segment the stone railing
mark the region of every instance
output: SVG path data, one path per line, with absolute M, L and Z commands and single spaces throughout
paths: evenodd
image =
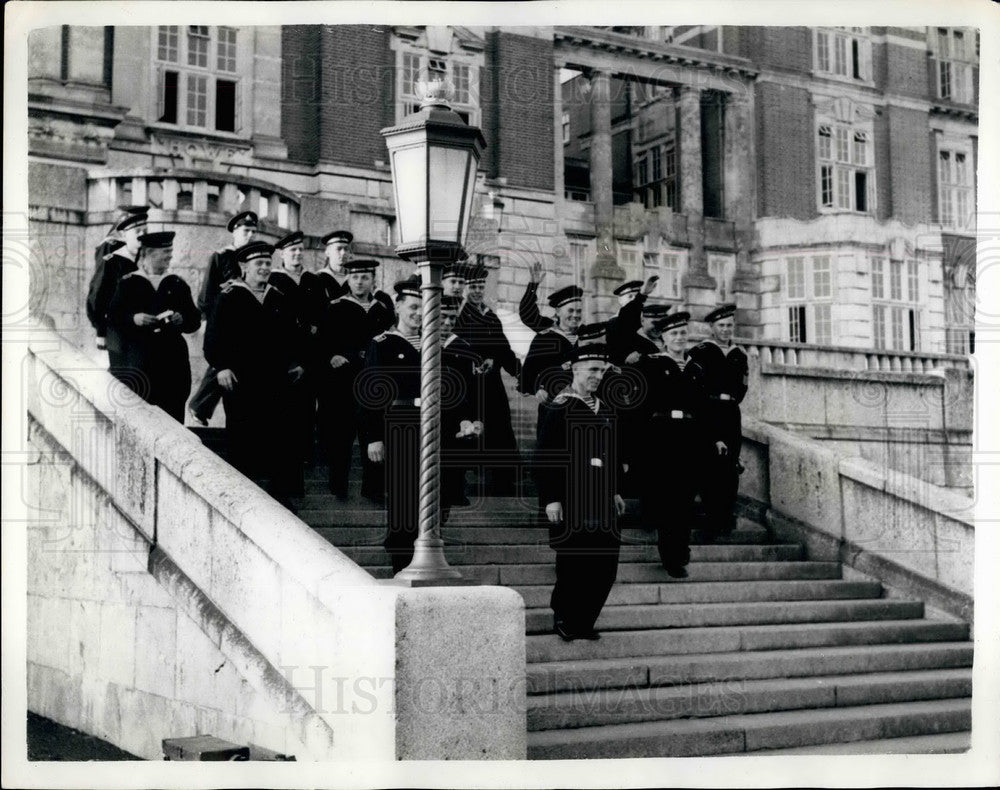
M 861 371 L 905 373 L 928 373 L 949 368 L 966 370 L 970 368 L 969 357 L 961 355 L 938 353 L 897 351 L 831 346 L 824 346 L 773 340 L 737 339 L 738 343 L 746 348 L 749 354 L 759 356 L 763 367 L 774 365 Z
M 526 754 L 524 609 L 519 594 L 499 587 L 412 588 L 376 580 L 200 443 L 197 437 L 156 408 L 147 405 L 50 330 L 31 329 L 21 371 L 27 434 L 19 450 L 26 460 L 21 494 L 27 509 L 27 661 L 28 709 L 98 737 L 145 759 L 160 759 L 162 738 L 211 734 L 242 745 L 250 743 L 304 760 L 524 759 Z
M 119 204 L 144 204 L 164 214 L 162 216 L 150 215 L 153 219 L 177 222 L 185 220 L 223 226 L 231 215 L 242 210 L 253 210 L 263 222 L 282 229 L 295 229 L 299 227 L 300 200 L 294 193 L 262 180 L 237 174 L 191 170 L 174 170 L 166 171 L 145 169 L 122 171 L 93 171 L 88 179 L 88 211 L 93 222 L 109 221 Z
M 821 443 L 746 417 L 741 458 L 745 468 L 739 485 L 742 498 L 763 513 L 770 528 L 780 538 L 805 542 L 811 559 L 839 561 L 854 570 L 879 579 L 892 591 L 919 596 L 931 606 L 972 623 L 973 615 L 974 500 L 912 476 L 830 450 Z

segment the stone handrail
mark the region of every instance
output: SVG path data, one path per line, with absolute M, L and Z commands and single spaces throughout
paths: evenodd
M 167 213 L 191 212 L 213 224 L 224 225 L 229 216 L 241 210 L 251 210 L 257 213 L 262 221 L 283 229 L 298 229 L 300 205 L 298 196 L 288 190 L 263 180 L 239 174 L 210 171 L 175 169 L 133 169 L 116 171 L 91 171 L 88 180 L 88 205 L 90 213 L 114 215 L 118 204 L 148 204 L 152 209 Z M 93 221 L 102 222 L 105 217 L 93 217 Z
M 28 531 L 29 708 L 149 759 L 159 759 L 161 738 L 210 733 L 238 743 L 252 742 L 306 760 L 525 759 L 524 603 L 515 591 L 497 587 L 411 588 L 376 580 L 208 449 L 189 430 L 136 396 L 50 329 L 32 328 L 22 369 L 29 432 L 25 450 L 36 454 L 25 502 L 36 516 Z M 96 611 L 97 627 L 84 619 Z
M 915 352 L 819 345 L 762 339 L 737 339 L 738 343 L 746 348 L 749 354 L 760 356 L 762 366 L 777 365 L 796 367 L 810 367 L 843 370 L 903 373 L 926 373 L 949 368 L 970 369 L 969 357 L 962 355 L 926 352 Z

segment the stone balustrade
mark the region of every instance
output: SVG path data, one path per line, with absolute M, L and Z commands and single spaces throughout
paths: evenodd
M 969 370 L 969 357 L 961 355 L 926 352 L 914 352 L 816 345 L 773 340 L 739 339 L 738 343 L 746 348 L 749 354 L 759 356 L 763 367 L 774 365 L 794 367 L 809 367 L 844 370 L 902 373 L 927 373 L 947 369 Z
M 224 226 L 229 217 L 241 210 L 255 210 L 263 223 L 282 229 L 296 229 L 299 225 L 300 202 L 296 194 L 268 182 L 240 174 L 191 170 L 143 170 L 93 172 L 88 179 L 88 208 L 92 223 L 110 221 L 111 217 L 101 218 L 102 214 L 114 215 L 119 204 L 147 204 L 154 210 L 150 217 L 155 221 L 176 222 L 186 221 Z

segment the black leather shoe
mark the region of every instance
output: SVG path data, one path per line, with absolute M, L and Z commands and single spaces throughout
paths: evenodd
M 562 621 L 556 619 L 554 626 L 554 632 L 565 641 L 574 641 L 578 636 L 568 631 Z
M 689 575 L 687 569 L 683 566 L 664 566 L 669 576 L 673 578 L 687 578 Z

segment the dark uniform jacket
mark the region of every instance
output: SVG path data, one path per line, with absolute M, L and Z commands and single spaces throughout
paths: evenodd
M 688 351 L 688 372 L 698 384 L 704 396 L 703 408 L 705 428 L 713 441 L 725 441 L 734 452 L 738 449 L 740 437 L 740 411 L 739 406 L 746 394 L 748 383 L 748 359 L 744 351 L 736 345 L 732 345 L 725 351 L 715 342 L 707 339 Z
M 327 372 L 346 373 L 349 367 L 355 373 L 361 368 L 368 345 L 373 338 L 387 331 L 395 322 L 395 313 L 380 300 L 374 299 L 367 308 L 351 296 L 341 296 L 329 303 L 322 316 L 319 327 L 321 355 Z M 329 367 L 330 359 L 336 355 L 345 357 L 349 364 L 335 370 Z
M 563 522 L 549 524 L 550 547 L 560 549 L 612 548 L 620 543 L 620 535 L 613 497 L 620 490 L 622 472 L 617 419 L 612 411 L 598 399 L 596 412 L 574 391 L 566 389 L 543 407 L 536 458 L 536 478 L 541 508 L 556 501 L 563 505 Z
M 486 419 L 475 396 L 476 379 L 474 370 L 482 361 L 473 351 L 471 346 L 454 333 L 443 340 L 442 351 L 441 395 L 442 429 L 442 444 L 446 447 L 456 443 L 456 436 L 463 420 L 474 421 Z
M 304 313 L 310 324 L 317 327 L 322 325 L 327 308 L 333 301 L 351 294 L 347 279 L 342 282 L 338 281 L 327 267 L 317 272 L 304 271 L 299 282 Z M 372 294 L 394 317 L 395 310 L 393 301 L 389 295 L 376 288 Z
M 116 252 L 103 255 L 99 258 L 89 289 L 86 306 L 88 319 L 95 329 L 98 337 L 108 337 L 108 310 L 120 279 L 127 274 L 137 271 L 138 267 L 135 261 Z M 117 352 L 121 347 L 121 339 L 112 331 L 112 335 L 107 340 L 108 351 Z
M 530 281 L 519 303 L 519 318 L 525 326 L 537 333 L 554 326 L 555 321 L 551 318 L 542 316 L 538 308 L 537 297 L 538 283 Z
M 156 286 L 140 270 L 125 275 L 120 281 L 108 309 L 108 320 L 122 342 L 121 365 L 128 370 L 126 380 L 138 384 L 137 391 L 149 402 L 162 408 L 179 420 L 183 420 L 183 407 L 191 389 L 191 375 L 187 343 L 181 334 L 195 332 L 201 325 L 201 316 L 193 301 L 190 289 L 185 281 L 175 274 L 166 274 Z M 137 326 L 133 318 L 138 312 L 157 316 L 169 310 L 179 313 L 183 320 L 179 326 L 166 321 L 153 326 Z
M 555 396 L 572 381 L 572 374 L 562 367 L 577 344 L 576 337 L 570 338 L 554 326 L 540 332 L 533 338 L 522 367 L 519 391 L 528 395 L 534 395 L 541 388 L 546 390 L 550 397 Z
M 235 256 L 235 250 L 231 245 L 220 250 L 213 252 L 204 273 L 197 303 L 203 315 L 208 319 L 212 314 L 217 300 L 224 282 L 241 276 L 241 270 Z
M 418 408 L 420 393 L 420 350 L 394 328 L 375 337 L 368 342 L 363 358 L 363 371 L 357 379 L 355 388 L 360 418 L 359 434 L 361 447 L 364 453 L 369 443 L 386 440 L 386 417 L 392 410 Z
M 207 361 L 218 371 L 229 369 L 236 375 L 237 385 L 233 393 L 226 393 L 227 421 L 244 418 L 267 418 L 262 414 L 254 414 L 262 402 L 271 402 L 277 391 L 284 388 L 288 381 L 289 370 L 299 363 L 296 346 L 288 341 L 289 324 L 283 317 L 282 296 L 269 287 L 265 292 L 264 303 L 259 302 L 249 286 L 239 279 L 220 292 L 213 317 L 207 327 L 204 346 Z

